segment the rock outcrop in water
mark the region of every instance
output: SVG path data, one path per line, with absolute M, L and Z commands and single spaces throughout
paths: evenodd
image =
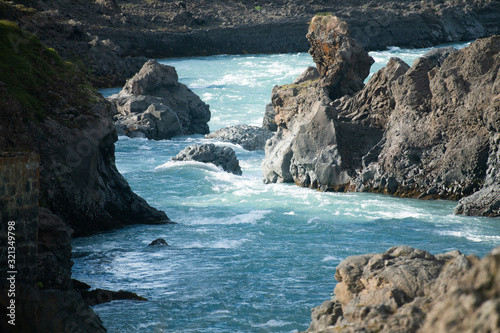
M 498 101 L 500 82 L 497 74 L 500 67 L 500 38 L 495 36 L 474 42 L 471 46 L 455 52 L 449 49 L 434 51 L 418 60 L 410 67 L 399 59 L 392 58 L 385 68 L 376 73 L 362 89 L 353 96 L 347 94 L 334 100 L 330 99 L 332 91 L 339 89 L 329 85 L 328 69 L 319 70 L 323 74 L 318 81 L 273 88 L 272 102 L 276 113 L 277 134 L 268 143 L 263 169 L 265 182 L 294 182 L 298 185 L 326 190 L 351 190 L 380 192 L 412 197 L 460 199 L 484 188 L 480 193 L 462 201 L 456 211 L 460 213 L 493 216 L 499 214 L 496 184 L 496 118 L 499 114 Z M 311 53 L 316 54 L 315 60 L 322 69 L 328 62 L 324 44 L 313 41 L 316 34 L 308 34 L 312 40 Z M 320 27 L 314 19 L 311 30 L 325 29 L 324 35 L 339 23 L 325 16 Z M 335 28 L 331 35 L 338 34 L 348 41 L 348 31 L 341 28 Z M 353 42 L 342 42 L 346 45 L 343 54 L 355 55 L 348 46 Z M 333 41 L 333 48 L 340 48 L 335 43 L 344 39 L 338 38 Z M 359 87 L 359 77 L 354 77 L 354 86 Z M 359 65 L 351 61 L 350 66 L 359 69 Z M 340 66 L 334 64 L 333 71 L 340 70 Z
M 121 92 L 107 99 L 116 105 L 118 112 L 115 123 L 118 133 L 133 137 L 144 137 L 157 140 L 168 139 L 178 135 L 199 134 L 209 134 L 208 122 L 211 114 L 208 106 L 184 84 L 178 82 L 177 72 L 174 67 L 160 64 L 154 60 L 149 60 L 134 77 L 128 80 Z
M 217 146 L 213 144 L 195 144 L 187 147 L 180 152 L 176 156 L 171 159 L 174 161 L 194 161 L 213 164 L 223 169 L 224 171 L 238 175 L 243 174 L 238 160 L 233 149 L 226 146 Z
M 215 139 L 227 142 L 229 142 L 241 145 L 245 149 L 250 151 L 259 150 L 264 150 L 265 145 L 267 140 L 273 136 L 272 132 L 266 128 L 256 126 L 244 125 L 234 125 L 236 126 L 231 126 L 220 129 L 205 136 L 208 139 Z
M 338 282 L 334 291 L 335 296 L 312 310 L 312 323 L 306 332 L 392 332 L 421 332 L 494 332 L 500 329 L 498 318 L 500 314 L 499 308 L 500 284 L 498 273 L 500 266 L 500 248 L 495 249 L 487 256 L 480 260 L 474 256 L 466 256 L 457 251 L 435 255 L 423 250 L 414 249 L 406 246 L 398 246 L 380 254 L 371 254 L 348 257 L 337 266 L 335 277 Z

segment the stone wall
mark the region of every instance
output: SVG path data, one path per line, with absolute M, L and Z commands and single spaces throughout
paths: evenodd
M 6 282 L 7 274 L 7 258 L 9 247 L 15 247 L 15 268 L 10 270 L 17 271 L 16 280 L 21 283 L 32 284 L 36 283 L 37 257 L 38 205 L 39 187 L 39 156 L 33 153 L 0 153 L 0 219 L 1 223 L 0 236 L 0 265 L 1 269 L 0 274 L 0 287 Z M 15 230 L 15 237 L 13 242 L 7 246 L 9 226 L 11 230 Z

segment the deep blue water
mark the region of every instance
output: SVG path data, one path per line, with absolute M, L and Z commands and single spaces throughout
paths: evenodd
M 223 172 L 214 166 L 190 162 L 171 162 L 170 158 L 189 144 L 210 141 L 198 136 L 176 138 L 170 141 L 153 141 L 121 137 L 116 146 L 116 164 L 134 190 L 152 205 L 167 212 L 176 225 L 150 226 L 141 225 L 73 240 L 74 265 L 73 276 L 98 288 L 133 291 L 148 298 L 149 302 L 117 301 L 93 307 L 110 332 L 287 332 L 306 329 L 310 321 L 310 309 L 331 297 L 335 283 L 334 276 L 336 264 L 350 255 L 384 251 L 393 246 L 402 244 L 424 249 L 435 254 L 457 249 L 467 254 L 482 256 L 500 244 L 500 219 L 453 216 L 454 201 L 423 201 L 363 193 L 323 193 L 286 184 L 263 185 L 260 167 L 264 151 L 249 152 L 233 144 L 243 170 L 243 177 Z M 274 84 L 289 83 L 313 62 L 308 54 L 284 54 L 286 55 L 222 56 L 199 58 L 168 59 L 161 62 L 176 66 L 180 79 L 212 107 L 211 130 L 235 124 L 259 125 Z M 388 51 L 371 53 L 377 61 L 374 70 L 383 66 L 391 56 L 400 56 L 410 63 L 426 50 L 403 50 L 395 48 Z M 148 247 L 149 243 L 159 237 L 164 238 L 171 247 Z M 104 90 L 102 94 L 110 94 L 118 90 Z

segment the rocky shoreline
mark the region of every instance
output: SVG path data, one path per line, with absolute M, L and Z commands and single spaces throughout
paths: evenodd
M 498 307 L 500 300 L 500 281 L 497 273 L 500 269 L 500 248 L 495 249 L 481 260 L 474 256 L 467 256 L 457 251 L 434 255 L 426 251 L 405 246 L 396 246 L 381 254 L 370 254 L 348 257 L 337 266 L 335 278 L 338 282 L 334 291 L 334 297 L 312 310 L 312 322 L 306 332 L 345 332 L 389 332 L 393 333 L 434 332 L 497 332 L 500 328 L 498 317 Z
M 289 52 L 305 51 L 309 47 L 305 37 L 310 19 L 318 12 L 331 12 L 342 18 L 331 25 L 335 38 L 327 30 L 329 15 L 312 20 L 310 38 L 332 54 L 315 53 L 320 75 L 274 90 L 273 101 L 278 132 L 266 147 L 268 181 L 294 181 L 303 186 L 329 190 L 369 190 L 409 196 L 423 196 L 458 199 L 475 192 L 460 202 L 456 213 L 499 216 L 498 163 L 498 69 L 499 37 L 489 37 L 443 59 L 430 57 L 416 62 L 411 68 L 395 59 L 363 88 L 362 82 L 370 61 L 363 49 L 379 49 L 391 45 L 421 47 L 447 41 L 468 40 L 500 33 L 500 4 L 495 1 L 385 1 L 377 4 L 363 0 L 349 6 L 340 1 L 324 1 L 306 5 L 298 1 L 276 1 L 263 6 L 253 2 L 150 2 L 146 5 L 116 0 L 99 0 L 89 6 L 88 1 L 25 1 L 0 3 L 0 24 L 2 42 L 0 96 L 0 170 L 3 182 L 0 193 L 2 227 L 0 241 L 7 243 L 7 226 L 15 222 L 17 255 L 17 317 L 34 319 L 20 322 L 16 331 L 47 332 L 61 331 L 104 332 L 104 327 L 71 279 L 71 238 L 139 223 L 171 223 L 166 214 L 153 208 L 133 192 L 114 164 L 114 143 L 118 138 L 112 117 L 119 111 L 92 88 L 120 84 L 137 72 L 150 57 L 236 53 Z M 355 259 L 355 271 L 398 265 L 397 259 L 423 259 L 442 265 L 429 271 L 439 281 L 450 281 L 450 274 L 461 273 L 465 284 L 482 302 L 462 303 L 472 319 L 486 316 L 497 307 L 498 291 L 489 287 L 499 284 L 489 269 L 497 269 L 498 249 L 482 261 L 455 253 L 433 256 L 421 250 L 395 248 L 382 255 Z M 421 312 L 430 309 L 422 304 L 427 294 L 418 290 L 404 291 L 403 285 L 382 308 L 375 302 L 365 309 L 345 299 L 326 304 L 326 310 L 315 311 L 321 323 L 349 325 L 351 319 L 383 317 L 372 321 L 377 329 L 385 329 L 388 318 L 403 326 L 429 328 L 427 321 L 441 325 L 439 316 L 430 312 L 422 325 Z M 0 275 L 1 315 L 6 318 L 9 286 L 5 270 Z M 346 298 L 358 298 L 359 277 L 342 273 L 351 260 L 338 267 L 339 279 L 353 282 L 355 291 Z M 411 305 L 401 307 L 412 315 L 399 320 L 398 307 L 405 302 Z M 348 51 L 357 56 L 339 61 L 332 57 Z M 323 131 L 316 132 L 301 126 L 302 119 Z M 3 267 L 7 267 L 7 248 L 0 248 Z M 287 131 L 305 140 L 286 141 Z M 453 298 L 432 309 L 447 309 Z M 454 298 L 463 285 L 449 287 Z M 201 124 L 201 130 L 187 129 L 184 133 L 209 131 Z M 460 136 L 453 135 L 465 124 L 467 130 Z M 430 132 L 417 121 L 434 126 Z M 204 108 L 202 119 L 208 122 L 209 114 Z M 12 329 L 2 320 L 2 331 Z M 353 136 L 359 144 L 348 145 Z M 335 315 L 324 320 L 323 312 Z M 482 279 L 466 280 L 470 274 Z M 450 322 L 458 314 L 449 313 Z M 487 304 L 477 312 L 476 305 Z M 323 329 L 320 323 L 310 329 Z M 344 42 L 334 45 L 337 37 Z
M 365 0 L 350 2 L 337 0 L 305 2 L 297 0 L 279 0 L 260 4 L 254 1 L 156 1 L 98 0 L 93 6 L 84 0 L 76 0 L 69 2 L 53 0 L 49 1 L 24 0 L 22 5 L 14 5 L 8 2 L 0 2 L 0 19 L 7 19 L 18 22 L 22 28 L 39 36 L 43 43 L 53 48 L 65 58 L 79 63 L 83 69 L 88 70 L 94 84 L 100 87 L 124 85 L 126 79 L 133 76 L 149 58 L 156 58 L 226 54 L 305 52 L 310 47 L 305 37 L 311 17 L 319 13 L 330 13 L 346 21 L 354 37 L 366 50 L 380 50 L 389 46 L 412 47 L 429 47 L 440 43 L 472 40 L 500 33 L 500 29 L 497 23 L 500 19 L 500 5 L 497 1 L 477 0 L 445 1 L 441 0 L 409 1 L 388 0 L 376 2 Z
M 496 175 L 497 166 L 496 119 L 498 115 L 498 72 L 500 65 L 500 38 L 496 36 L 479 40 L 459 51 L 448 48 L 432 52 L 419 59 L 411 67 L 395 57 L 363 86 L 372 60 L 351 36 L 347 25 L 334 16 L 315 16 L 307 36 L 311 43 L 311 51 L 321 77 L 317 79 L 273 88 L 272 100 L 278 132 L 266 145 L 266 156 L 263 163 L 264 181 L 269 182 L 293 182 L 301 186 L 327 191 L 363 191 L 387 193 L 403 197 L 461 200 L 455 213 L 470 215 L 499 216 Z

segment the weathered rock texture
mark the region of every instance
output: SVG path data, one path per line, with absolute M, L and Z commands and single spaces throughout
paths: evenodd
M 374 2 L 370 0 L 351 1 L 335 0 L 313 1 L 288 0 L 270 1 L 258 4 L 253 1 L 197 0 L 187 1 L 163 1 L 97 0 L 93 4 L 86 0 L 56 0 L 48 1 L 22 0 L 24 4 L 35 8 L 29 10 L 4 1 L 0 6 L 0 17 L 17 21 L 27 30 L 40 36 L 41 40 L 71 61 L 78 59 L 81 65 L 89 68 L 95 83 L 101 85 L 115 86 L 123 84 L 126 79 L 138 71 L 144 62 L 144 56 L 155 58 L 220 54 L 303 52 L 309 47 L 305 37 L 310 19 L 316 14 L 330 12 L 347 22 L 355 39 L 368 50 L 381 49 L 394 45 L 405 47 L 428 47 L 439 43 L 463 40 L 470 40 L 499 33 L 500 7 L 499 1 L 483 0 L 459 0 L 455 1 L 415 0 L 404 1 L 388 0 Z
M 316 65 L 323 85 L 329 88 L 329 96 L 332 100 L 347 95 L 351 95 L 363 88 L 363 81 L 369 75 L 370 68 L 374 61 L 367 53 L 350 35 L 348 28 L 347 23 L 336 17 L 328 16 L 316 16 L 312 19 L 308 33 L 306 36 L 311 45 L 309 52 L 311 54 Z
M 269 130 L 263 127 L 244 125 L 236 125 L 220 129 L 205 136 L 208 139 L 215 139 L 227 142 L 229 142 L 241 145 L 245 149 L 250 151 L 259 150 L 264 150 L 265 145 L 267 140 L 271 138 L 274 134 Z
M 312 310 L 312 322 L 307 332 L 444 332 L 494 332 L 500 330 L 498 300 L 500 289 L 497 272 L 500 268 L 500 248 L 495 249 L 487 256 L 481 260 L 474 256 L 466 256 L 457 251 L 435 255 L 405 246 L 397 246 L 381 254 L 372 254 L 349 257 L 338 265 L 335 276 L 338 282 L 334 291 L 335 297 Z
M 0 331 L 5 332 L 100 332 L 106 331 L 97 315 L 88 306 L 78 292 L 74 290 L 70 279 L 72 263 L 71 259 L 70 228 L 49 210 L 38 206 L 40 171 L 39 167 L 40 159 L 37 154 L 21 152 L 2 153 L 0 155 L 0 240 L 3 244 L 0 248 L 1 265 L 4 269 L 0 273 L 0 314 L 3 318 L 0 322 Z
M 226 146 L 217 146 L 213 144 L 195 144 L 187 147 L 171 159 L 177 161 L 194 161 L 213 164 L 223 169 L 224 171 L 238 175 L 243 174 L 238 160 L 233 149 Z
M 272 102 L 276 114 L 275 121 L 278 127 L 277 133 L 266 145 L 266 157 L 263 163 L 263 174 L 266 182 L 294 182 L 303 186 L 326 190 L 346 185 L 354 174 L 344 162 L 341 155 L 342 141 L 351 134 L 356 134 L 356 129 L 351 126 L 340 127 L 336 111 L 332 104 L 331 96 L 339 97 L 344 94 L 351 94 L 362 88 L 362 82 L 369 72 L 369 67 L 373 61 L 368 55 L 350 36 L 346 25 L 333 16 L 319 16 L 314 18 L 308 36 L 312 46 L 310 51 L 318 65 L 318 70 L 321 75 L 318 80 L 309 80 L 289 85 L 273 87 Z M 373 143 L 374 146 L 381 138 L 376 138 Z
M 145 137 L 149 139 L 169 139 L 176 135 L 199 134 L 205 134 L 209 133 L 208 121 L 210 120 L 210 111 L 208 106 L 184 84 L 178 82 L 177 72 L 174 67 L 160 64 L 154 60 L 149 60 L 134 77 L 128 80 L 121 92 L 108 98 L 112 102 L 117 106 L 118 113 L 115 117 L 115 124 L 119 133 L 134 137 Z
M 330 99 L 333 88 L 328 83 L 333 72 L 342 70 L 334 61 L 327 62 L 329 56 L 328 45 L 338 48 L 336 41 L 348 40 L 348 33 L 336 19 L 331 24 L 325 16 L 321 22 L 323 28 L 315 24 L 314 30 L 335 28 L 335 34 L 341 34 L 331 44 L 312 42 L 312 52 L 320 69 L 330 62 L 334 67 L 320 70 L 323 74 L 317 82 L 306 82 L 296 85 L 288 85 L 273 88 L 272 102 L 276 113 L 277 134 L 266 148 L 266 156 L 263 166 L 265 182 L 283 181 L 324 190 L 350 190 L 384 192 L 407 197 L 460 199 L 477 191 L 485 184 L 481 192 L 461 202 L 455 212 L 468 214 L 494 216 L 499 214 L 500 203 L 497 190 L 496 119 L 499 113 L 499 99 L 500 37 L 492 37 L 477 41 L 459 51 L 448 48 L 431 52 L 418 60 L 410 67 L 399 59 L 392 58 L 385 68 L 376 73 L 363 88 L 353 96 L 346 95 L 334 100 Z M 356 55 L 357 47 L 344 47 L 343 54 Z M 350 60 L 344 64 L 357 68 L 356 61 Z M 353 82 L 360 82 L 357 76 Z

